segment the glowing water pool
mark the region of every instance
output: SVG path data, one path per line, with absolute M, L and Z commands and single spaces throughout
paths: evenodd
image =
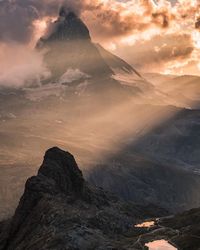
M 177 248 L 176 248 L 169 243 L 165 240 L 159 240 L 151 242 L 145 244 L 145 247 L 146 245 L 149 249 L 150 250 L 177 250 Z
M 155 222 L 153 221 L 146 221 L 148 222 L 144 222 L 140 224 L 135 225 L 135 227 L 140 228 L 147 228 L 151 227 L 155 225 Z

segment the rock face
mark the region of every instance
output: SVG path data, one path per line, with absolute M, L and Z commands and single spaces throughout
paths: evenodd
M 52 79 L 50 80 L 56 81 L 70 68 L 74 69 L 78 69 L 87 74 L 91 77 L 97 78 L 101 77 L 101 80 L 105 78 L 110 78 L 114 73 L 113 69 L 119 68 L 126 73 L 135 73 L 140 79 L 141 77 L 138 72 L 133 69 L 129 64 L 125 62 L 121 59 L 113 55 L 104 49 L 100 45 L 96 45 L 92 42 L 89 30 L 82 20 L 73 12 L 68 12 L 63 8 L 61 8 L 58 19 L 54 23 L 45 37 L 41 38 L 38 42 L 36 47 L 39 49 L 45 49 L 48 51 L 45 55 L 45 61 L 48 67 L 52 74 Z
M 199 207 L 200 203 L 200 195 L 198 191 L 200 187 L 200 176 L 176 166 L 165 162 L 161 163 L 150 158 L 145 157 L 144 154 L 140 154 L 129 146 L 129 148 L 126 148 L 106 161 L 96 165 L 88 175 L 88 181 L 91 183 L 101 187 L 108 191 L 112 192 L 126 201 L 133 201 L 140 204 L 150 204 L 148 203 L 158 204 L 172 213 L 188 210 L 194 207 Z
M 114 71 L 116 70 L 120 70 L 121 72 L 130 73 L 130 74 L 133 73 L 140 79 L 142 79 L 142 77 L 138 71 L 137 71 L 130 65 L 122 59 L 119 57 L 115 55 L 103 48 L 100 44 L 96 44 L 96 46 L 104 60 L 105 60 L 109 67 L 113 69 Z
M 73 41 L 78 39 L 82 40 L 86 40 L 91 41 L 91 39 L 89 31 L 87 27 L 82 21 L 81 19 L 77 17 L 75 13 L 71 12 L 69 12 L 67 13 L 64 8 L 61 8 L 58 19 L 55 23 L 55 28 L 54 32 L 52 32 L 48 38 L 49 43 L 50 42 L 61 41 Z
M 52 148 L 46 152 L 43 163 L 38 172 L 38 175 L 29 179 L 26 184 L 24 193 L 16 210 L 15 214 L 11 221 L 0 223 L 0 249 L 58 249 L 108 249 L 119 246 L 121 243 L 117 241 L 122 237 L 124 239 L 121 235 L 129 230 L 137 220 L 150 216 L 155 216 L 156 211 L 161 214 L 165 211 L 153 207 L 149 209 L 130 204 L 123 204 L 114 197 L 100 189 L 89 186 L 84 180 L 82 174 L 77 165 L 72 155 L 57 148 Z M 118 249 L 127 249 L 122 247 Z
M 159 239 L 163 238 L 174 242 L 185 250 L 196 250 L 200 248 L 194 248 L 200 245 L 200 241 L 198 237 L 199 227 L 200 210 L 198 209 L 173 217 L 158 219 L 153 228 L 143 229 L 132 226 L 148 217 L 154 217 L 165 215 L 167 212 L 154 206 L 144 207 L 130 203 L 122 203 L 115 197 L 99 188 L 91 187 L 84 179 L 72 155 L 57 148 L 52 148 L 46 152 L 43 163 L 38 172 L 37 176 L 31 178 L 26 182 L 25 190 L 18 207 L 12 219 L 0 223 L 0 250 L 20 250 L 24 249 L 37 250 L 50 250 L 48 249 L 63 250 L 114 249 L 118 250 L 133 249 L 131 250 L 144 249 L 144 245 L 150 240 Z M 195 236 L 195 245 L 191 241 Z
M 39 170 L 38 174 L 41 175 L 45 176 L 54 180 L 55 184 L 60 191 L 66 194 L 73 193 L 77 195 L 81 195 L 83 193 L 84 185 L 84 180 L 82 174 L 77 165 L 73 157 L 70 153 L 62 151 L 57 148 L 52 148 L 46 152 L 43 163 Z
M 113 72 L 106 63 L 93 43 L 92 43 L 88 28 L 86 26 L 79 17 L 78 17 L 72 12 L 66 12 L 63 8 L 60 12 L 60 16 L 54 24 L 46 38 L 41 38 L 37 45 L 37 48 L 47 49 L 48 51 L 45 55 L 45 61 L 48 67 L 52 74 L 52 80 L 56 81 L 70 68 L 74 69 L 78 69 L 92 77 L 96 77 L 101 76 L 107 77 L 111 76 Z

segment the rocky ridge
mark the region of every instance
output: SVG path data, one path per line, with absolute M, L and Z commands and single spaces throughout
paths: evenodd
M 15 250 L 28 249 L 32 250 L 41 249 L 69 250 L 76 249 L 136 249 L 145 249 L 144 244 L 155 239 L 165 239 L 175 243 L 183 250 L 196 250 L 200 248 L 194 248 L 200 245 L 200 241 L 198 237 L 200 210 L 198 209 L 172 217 L 166 217 L 155 221 L 155 225 L 151 228 L 137 228 L 133 226 L 138 222 L 146 219 L 144 218 L 160 216 L 167 212 L 154 206 L 144 207 L 130 203 L 124 203 L 118 200 L 117 198 L 100 188 L 90 186 L 84 179 L 73 157 L 70 153 L 63 151 L 58 148 L 51 148 L 45 154 L 43 163 L 38 172 L 37 176 L 32 177 L 27 181 L 23 195 L 12 219 L 0 223 L 0 250 Z M 196 235 L 195 246 L 192 240 L 194 236 L 193 233 Z
M 145 208 L 122 203 L 115 197 L 99 188 L 91 187 L 84 179 L 72 155 L 57 148 L 52 148 L 46 152 L 43 163 L 38 172 L 39 175 L 29 178 L 25 186 L 25 190 L 14 216 L 10 221 L 1 223 L 0 249 L 109 249 L 118 245 L 124 233 L 128 231 L 139 218 L 144 218 L 150 216 L 155 215 L 155 208 L 149 211 Z M 157 212 L 162 214 L 163 210 L 157 210 Z
M 68 12 L 62 9 L 59 14 L 58 18 L 50 29 L 49 35 L 40 39 L 37 45 L 37 49 L 44 49 L 48 51 L 45 54 L 44 59 L 48 68 L 52 74 L 52 81 L 56 81 L 70 68 L 74 69 L 78 69 L 92 77 L 96 77 L 100 76 L 109 77 L 113 74 L 113 72 L 106 63 L 101 56 L 98 50 L 92 42 L 89 31 L 87 27 L 77 15 L 72 12 Z
M 44 59 L 48 68 L 52 74 L 52 81 L 56 81 L 70 68 L 74 69 L 78 69 L 96 80 L 100 77 L 104 82 L 105 80 L 109 81 L 115 73 L 115 69 L 119 69 L 123 72 L 129 74 L 135 74 L 136 77 L 141 80 L 144 80 L 138 72 L 130 65 L 124 61 L 120 58 L 116 56 L 104 49 L 101 45 L 93 43 L 92 38 L 91 40 L 90 32 L 85 23 L 73 12 L 65 10 L 65 8 L 61 8 L 58 19 L 49 27 L 49 30 L 46 35 L 39 40 L 36 46 L 37 49 L 43 49 L 46 51 Z M 117 84 L 117 81 L 114 83 Z

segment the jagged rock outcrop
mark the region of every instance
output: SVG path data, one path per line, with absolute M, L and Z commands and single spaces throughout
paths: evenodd
M 85 40 L 91 41 L 90 33 L 87 27 L 81 19 L 73 12 L 68 12 L 63 8 L 61 8 L 59 13 L 59 17 L 57 21 L 56 20 L 54 28 L 54 32 L 51 33 L 48 38 L 48 42 L 63 41 Z
M 18 250 L 23 249 L 90 249 L 127 249 L 121 246 L 124 239 L 123 234 L 127 232 L 139 218 L 143 218 L 155 215 L 156 209 L 149 209 L 134 205 L 122 203 L 115 197 L 105 192 L 101 189 L 89 186 L 85 181 L 72 155 L 57 148 L 52 148 L 46 152 L 43 163 L 38 172 L 37 176 L 31 177 L 26 183 L 24 193 L 13 217 L 10 221 L 1 223 L 0 226 L 0 249 Z M 158 211 L 162 214 L 163 210 Z
M 101 250 L 112 249 L 121 250 L 130 249 L 134 250 L 145 249 L 144 246 L 147 242 L 157 239 L 165 239 L 175 243 L 183 250 L 197 250 L 200 245 L 200 241 L 198 237 L 199 231 L 199 227 L 200 209 L 193 210 L 173 217 L 168 217 L 155 220 L 155 226 L 148 228 L 140 228 L 134 227 L 135 223 L 150 217 L 164 216 L 167 212 L 154 206 L 144 207 L 130 203 L 122 203 L 115 197 L 99 188 L 91 187 L 84 179 L 73 157 L 70 153 L 63 151 L 58 148 L 52 148 L 46 152 L 43 163 L 38 172 L 37 176 L 31 177 L 26 184 L 24 193 L 13 217 L 9 220 L 0 223 L 0 250 L 20 250 L 24 249 L 35 250 L 62 250 L 82 250 L 97 249 Z

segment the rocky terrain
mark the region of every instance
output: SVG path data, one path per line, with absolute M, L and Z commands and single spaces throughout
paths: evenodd
M 177 110 L 178 112 L 165 122 L 157 125 L 147 133 L 143 135 L 138 139 L 124 143 L 124 147 L 117 154 L 111 155 L 104 161 L 98 164 L 89 174 L 89 180 L 97 185 L 102 186 L 106 189 L 116 193 L 121 197 L 127 200 L 133 200 L 139 202 L 143 201 L 159 204 L 169 210 L 174 211 L 184 210 L 199 206 L 199 195 L 196 191 L 200 189 L 199 162 L 199 144 L 200 140 L 199 133 L 199 117 L 200 113 L 199 110 L 178 109 L 171 106 L 171 110 Z M 150 112 L 157 109 L 154 106 Z M 138 190 L 137 195 L 132 190 Z
M 81 79 L 75 80 L 70 83 L 66 81 L 65 82 L 67 69 L 78 70 L 84 75 L 87 80 L 87 86 L 85 90 L 94 92 L 103 91 L 108 91 L 110 89 L 122 92 L 125 91 L 126 94 L 131 91 L 128 87 L 127 89 L 112 77 L 119 71 L 125 74 L 132 74 L 137 80 L 146 85 L 152 87 L 133 67 L 120 58 L 111 53 L 98 44 L 93 43 L 89 30 L 85 24 L 75 13 L 66 11 L 61 8 L 58 19 L 53 23 L 46 35 L 39 40 L 36 47 L 39 51 L 44 51 L 44 60 L 51 73 L 51 77 L 45 80 L 44 83 L 52 82 L 56 83 L 62 80 L 62 84 L 76 87 L 81 85 Z M 140 87 L 137 86 L 132 92 L 140 92 Z
M 155 225 L 150 228 L 140 228 L 134 227 L 135 224 L 148 218 L 157 217 L 167 214 L 166 210 L 153 206 L 141 206 L 131 203 L 125 203 L 121 202 L 114 196 L 104 191 L 103 189 L 91 186 L 84 180 L 81 172 L 78 167 L 74 158 L 70 153 L 63 151 L 58 148 L 51 148 L 46 153 L 42 164 L 36 176 L 29 178 L 25 186 L 25 190 L 14 215 L 11 219 L 0 223 L 0 249 L 4 250 L 39 249 L 53 249 L 57 250 L 66 249 L 78 249 L 82 250 L 87 249 L 144 249 L 145 243 L 158 239 L 165 239 L 177 245 L 179 250 L 196 250 L 200 248 L 199 229 L 200 209 L 193 210 L 173 217 L 166 217 L 159 219 L 155 219 Z
M 46 81 L 42 82 L 40 86 L 33 85 L 15 89 L 0 89 L 0 165 L 1 172 L 0 181 L 0 220 L 13 214 L 19 198 L 22 194 L 25 181 L 28 177 L 35 174 L 42 157 L 42 152 L 53 145 L 68 149 L 73 152 L 85 177 L 91 184 L 100 186 L 107 190 L 115 193 L 123 200 L 136 202 L 147 206 L 152 203 L 162 207 L 174 213 L 200 206 L 200 202 L 199 147 L 200 138 L 199 131 L 199 121 L 200 113 L 198 109 L 189 108 L 184 102 L 176 101 L 173 95 L 172 87 L 175 80 L 176 89 L 181 89 L 181 85 L 192 86 L 192 94 L 198 89 L 198 78 L 186 76 L 179 78 L 159 76 L 159 81 L 163 82 L 160 90 L 155 83 L 158 76 L 144 76 L 151 81 L 145 80 L 143 76 L 129 64 L 106 50 L 100 45 L 93 42 L 88 29 L 81 19 L 73 13 L 61 10 L 59 16 L 46 36 L 41 39 L 37 46 L 38 50 L 45 50 L 45 61 L 52 72 L 51 78 Z M 168 80 L 173 78 L 173 83 L 169 86 L 170 91 L 164 89 Z M 188 85 L 184 82 L 185 78 L 192 83 Z M 188 87 L 183 93 L 188 93 Z M 92 58 L 87 58 L 89 53 Z
M 123 233 L 125 233 L 140 218 L 142 219 L 146 217 L 155 215 L 156 211 L 161 214 L 166 211 L 153 208 L 149 212 L 148 209 L 119 202 L 116 198 L 99 188 L 91 187 L 84 179 L 72 155 L 57 148 L 52 148 L 46 152 L 43 163 L 38 172 L 38 175 L 29 179 L 26 184 L 24 193 L 21 199 L 18 207 L 12 220 L 1 224 L 1 249 L 108 249 L 112 246 L 116 246 Z
M 51 73 L 48 79 L 44 79 L 38 84 L 34 82 L 19 88 L 0 87 L 0 222 L 0 250 L 33 250 L 44 249 L 48 250 L 127 249 L 139 250 L 147 249 L 146 244 L 158 240 L 164 240 L 180 250 L 200 250 L 200 192 L 200 158 L 199 145 L 200 141 L 199 76 L 167 76 L 156 74 L 142 74 L 122 59 L 103 48 L 100 44 L 94 43 L 86 24 L 74 13 L 61 8 L 57 19 L 51 26 L 44 37 L 39 40 L 36 47 L 37 52 L 42 52 L 46 66 Z M 38 173 L 36 168 L 41 160 L 42 152 L 53 145 L 58 146 L 48 150 Z M 150 227 L 137 227 L 135 224 L 150 220 L 155 223 Z M 75 155 L 78 165 L 70 153 L 61 150 L 57 147 L 69 149 Z M 35 175 L 27 180 L 24 190 L 24 184 L 27 178 Z
M 172 212 L 184 211 L 184 210 L 199 206 L 199 201 L 200 197 L 197 191 L 200 187 L 200 177 L 194 173 L 171 164 L 162 160 L 160 162 L 147 157 L 143 154 L 137 152 L 132 149 L 132 152 L 127 148 L 116 155 L 112 156 L 104 161 L 96 165 L 97 166 L 88 173 L 88 181 L 104 188 L 114 193 L 123 199 L 127 201 L 131 200 L 140 204 L 149 204 L 153 203 L 161 206 Z
M 103 59 L 95 46 L 91 41 L 91 39 L 88 28 L 86 26 L 73 12 L 67 13 L 63 10 L 61 11 L 58 19 L 54 25 L 56 26 L 46 39 L 44 38 L 40 39 L 37 47 L 41 49 L 45 48 L 49 50 L 45 55 L 45 60 L 52 73 L 53 78 L 52 80 L 58 81 L 59 78 L 65 73 L 67 68 L 78 69 L 85 73 L 94 77 L 98 75 L 105 77 L 111 76 L 112 71 L 107 65 Z M 87 54 L 87 61 L 86 59 Z

